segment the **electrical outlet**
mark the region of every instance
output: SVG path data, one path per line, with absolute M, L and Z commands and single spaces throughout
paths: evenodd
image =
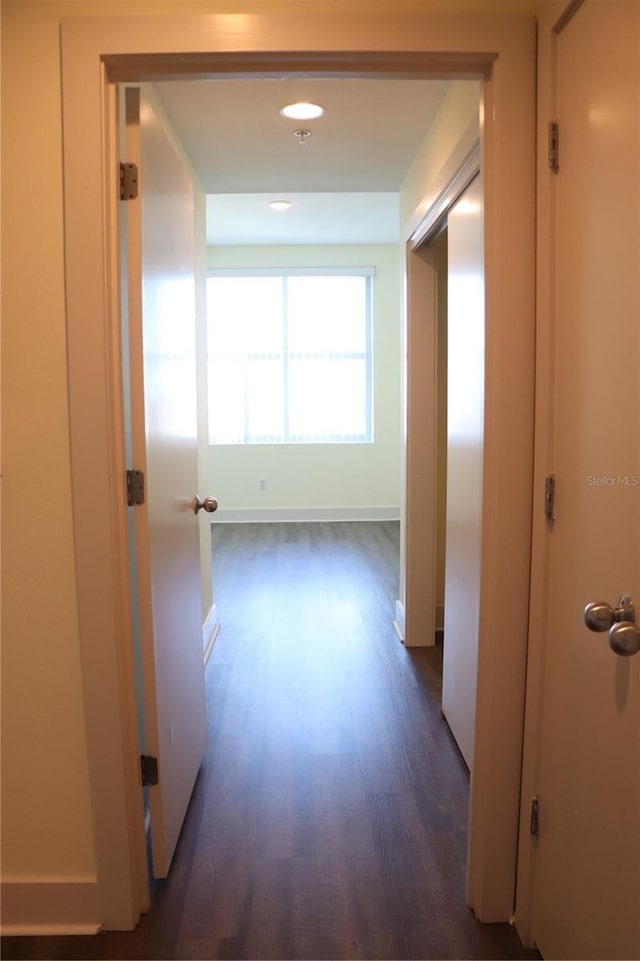
M 258 482 L 258 490 L 261 491 L 266 491 L 267 489 L 267 480 L 265 479 L 259 479 Z

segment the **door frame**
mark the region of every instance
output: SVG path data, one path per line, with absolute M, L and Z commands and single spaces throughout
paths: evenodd
M 131 647 L 131 590 L 128 577 L 120 364 L 117 124 L 116 84 L 174 78 L 266 76 L 274 74 L 371 77 L 384 76 L 482 79 L 482 162 L 485 179 L 485 253 L 487 325 L 484 532 L 476 764 L 471 786 L 468 901 L 481 921 L 505 920 L 512 913 L 515 882 L 529 583 L 533 415 L 535 257 L 534 253 L 535 21 L 532 17 L 432 16 L 398 13 L 390 2 L 387 12 L 360 14 L 221 14 L 204 16 L 80 17 L 62 20 L 62 48 L 65 240 L 70 426 L 76 576 L 85 711 L 101 925 L 114 929 L 134 926 L 148 899 L 135 718 L 135 691 Z
M 401 529 L 401 555 L 404 562 L 397 605 L 396 629 L 407 647 L 435 645 L 437 599 L 436 595 L 438 524 L 438 383 L 438 257 L 430 245 L 442 228 L 450 209 L 481 169 L 481 147 L 476 121 L 465 130 L 443 168 L 439 171 L 436 196 L 406 243 L 405 263 L 406 291 L 405 317 L 406 323 L 406 361 L 404 398 L 406 423 L 405 430 L 404 496 Z
M 536 844 L 530 829 L 532 799 L 537 796 L 541 773 L 543 705 L 545 667 L 548 581 L 549 575 L 550 525 L 545 516 L 542 496 L 546 477 L 553 472 L 554 429 L 555 255 L 556 178 L 548 163 L 548 123 L 556 119 L 556 69 L 557 39 L 585 0 L 547 0 L 538 18 L 537 126 L 536 223 L 536 352 L 533 483 L 538 499 L 532 514 L 531 557 L 531 573 L 524 737 L 515 916 L 516 929 L 524 945 L 533 947 L 533 890 Z

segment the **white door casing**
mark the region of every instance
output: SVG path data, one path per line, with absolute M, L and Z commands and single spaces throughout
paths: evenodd
M 527 623 L 521 618 L 528 597 L 533 356 L 533 226 L 535 23 L 532 18 L 399 15 L 395 3 L 380 13 L 179 17 L 71 18 L 62 24 L 65 227 L 70 404 L 77 588 L 96 851 L 100 881 L 100 920 L 104 927 L 130 926 L 140 905 L 133 882 L 140 851 L 128 813 L 135 802 L 136 755 L 130 732 L 134 729 L 131 669 L 121 651 L 129 641 L 128 585 L 122 571 L 127 541 L 122 502 L 122 443 L 118 428 L 118 336 L 116 167 L 114 163 L 115 83 L 162 76 L 267 75 L 286 72 L 331 72 L 345 77 L 391 73 L 483 76 L 483 166 L 485 181 L 485 265 L 487 300 L 486 407 L 490 430 L 485 438 L 484 518 L 486 523 L 478 678 L 478 726 L 472 787 L 468 898 L 482 920 L 505 919 L 513 908 Z M 102 517 L 91 516 L 96 497 L 103 505 Z
M 473 771 L 481 585 L 484 416 L 484 349 L 485 337 L 483 239 L 483 196 L 481 176 L 477 176 L 449 211 L 447 217 L 448 253 L 447 346 L 447 466 L 444 643 L 442 690 L 442 709 L 469 769 Z
M 554 117 L 560 124 L 559 172 L 544 171 L 551 180 L 548 247 L 552 254 L 549 284 L 552 336 L 543 343 L 549 380 L 544 404 L 548 425 L 539 456 L 556 480 L 555 518 L 538 535 L 533 559 L 539 563 L 532 593 L 532 639 L 527 728 L 528 764 L 525 770 L 521 837 L 523 856 L 517 914 L 532 915 L 523 932 L 549 958 L 636 958 L 640 956 L 640 654 L 623 659 L 610 650 L 607 633 L 591 633 L 583 623 L 583 605 L 598 599 L 614 604 L 623 592 L 640 604 L 640 409 L 639 363 L 640 153 L 640 3 L 587 0 L 545 40 L 555 63 Z M 539 794 L 539 837 L 529 834 L 529 803 Z
M 138 596 L 136 604 L 141 643 L 146 753 L 158 758 L 159 783 L 149 787 L 153 876 L 166 877 L 204 751 L 206 721 L 205 716 L 200 584 L 199 525 L 192 506 L 197 487 L 197 432 L 195 362 L 194 234 L 193 184 L 151 106 L 136 88 L 126 89 L 126 157 L 139 168 L 139 195 L 126 203 L 128 311 L 130 342 L 132 465 L 145 473 L 145 503 L 134 508 Z

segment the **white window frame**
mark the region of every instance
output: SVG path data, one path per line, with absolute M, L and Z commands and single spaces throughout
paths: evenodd
M 372 444 L 374 440 L 373 395 L 373 278 L 376 272 L 375 267 L 359 266 L 343 266 L 337 267 L 212 268 L 207 271 L 207 278 L 241 277 L 272 277 L 281 278 L 284 284 L 283 301 L 283 391 L 284 425 L 282 437 L 275 439 L 268 437 L 250 439 L 247 426 L 243 441 L 219 441 L 212 434 L 210 417 L 209 444 L 213 446 L 253 446 L 265 444 L 301 445 L 306 444 Z M 364 352 L 365 370 L 365 432 L 361 435 L 350 434 L 323 436 L 311 440 L 307 435 L 291 435 L 289 428 L 289 405 L 287 363 L 291 358 L 287 345 L 287 278 L 296 276 L 319 277 L 351 276 L 365 278 L 365 348 Z M 208 362 L 211 355 L 208 348 Z M 207 319 L 207 337 L 209 332 Z

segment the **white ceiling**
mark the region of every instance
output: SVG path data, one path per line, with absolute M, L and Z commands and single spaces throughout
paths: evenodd
M 358 193 L 287 193 L 287 199 L 292 200 L 292 206 L 284 212 L 273 212 L 269 206 L 269 201 L 275 198 L 273 193 L 224 194 L 207 195 L 207 231 L 209 245 L 266 244 L 389 244 L 398 242 L 399 232 L 398 194 L 390 192 Z
M 408 80 L 304 79 L 228 80 L 157 83 L 157 91 L 178 136 L 208 195 L 208 244 L 293 243 L 390 243 L 398 238 L 397 193 L 421 143 L 449 88 L 448 81 Z M 325 106 L 326 114 L 316 121 L 291 121 L 279 115 L 281 106 L 299 100 L 310 100 Z M 268 199 L 288 198 L 295 203 L 286 213 L 274 213 L 268 206 Z M 292 131 L 305 126 L 313 135 L 300 146 Z

